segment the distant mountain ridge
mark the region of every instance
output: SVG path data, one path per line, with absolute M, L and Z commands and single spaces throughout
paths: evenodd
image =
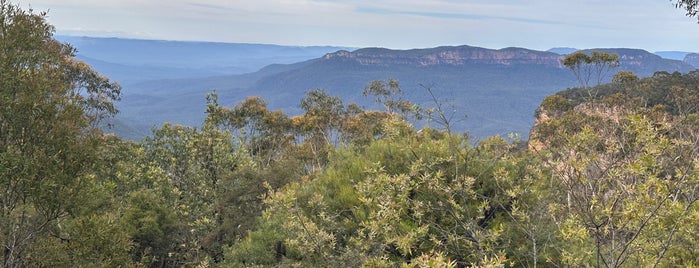
M 620 63 L 619 70 L 629 70 L 633 71 L 640 76 L 650 76 L 655 72 L 660 70 L 670 72 L 687 72 L 697 68 L 683 61 L 667 59 L 650 52 L 641 49 L 619 48 L 602 48 L 600 49 L 594 49 L 582 50 L 585 51 L 590 51 L 594 50 L 619 55 L 619 59 Z
M 341 59 L 353 60 L 363 65 L 412 65 L 423 66 L 446 65 L 485 64 L 515 65 L 528 64 L 540 64 L 561 67 L 560 55 L 554 53 L 538 51 L 521 48 L 507 48 L 496 50 L 469 46 L 446 47 L 440 47 L 429 49 L 417 49 L 400 51 L 380 48 L 370 48 L 360 49 L 353 52 L 345 51 L 340 51 L 333 53 L 326 54 L 323 58 L 324 60 Z
M 454 126 L 456 131 L 468 131 L 475 138 L 519 132 L 524 139 L 533 123 L 533 113 L 545 96 L 576 85 L 576 78 L 560 64 L 564 56 L 556 53 L 519 48 L 490 49 L 466 46 L 447 46 L 424 49 L 396 50 L 381 48 L 367 48 L 351 51 L 341 48 L 293 63 L 268 65 L 255 73 L 202 76 L 194 72 L 189 77 L 185 68 L 175 77 L 148 79 L 125 84 L 122 101 L 118 105 L 121 112 L 116 119 L 117 125 L 126 130 L 123 135 L 136 140 L 150 133 L 150 128 L 168 122 L 198 126 L 205 116 L 205 94 L 216 90 L 222 105 L 232 106 L 249 96 L 261 96 L 268 102 L 270 109 L 281 109 L 290 114 L 300 114 L 299 101 L 309 89 L 321 88 L 343 99 L 346 104 L 354 102 L 369 109 L 378 108 L 372 99 L 361 96 L 363 88 L 373 80 L 398 79 L 408 99 L 424 106 L 433 105 L 423 86 L 432 88 L 439 98 L 453 106 L 456 116 L 466 116 L 466 120 L 458 120 Z M 641 76 L 650 76 L 656 71 L 687 72 L 696 68 L 684 62 L 665 59 L 643 50 L 631 49 L 598 49 L 620 55 L 621 65 L 617 70 L 630 70 Z M 143 70 L 139 68 L 128 70 L 135 65 L 102 64 L 98 70 L 108 76 L 112 76 L 114 66 L 121 68 L 121 72 Z M 235 63 L 225 61 L 217 68 L 210 69 L 217 72 Z M 146 72 L 168 71 L 147 66 Z M 266 59 L 282 62 L 287 57 L 276 60 L 271 56 Z M 94 62 L 103 61 L 99 58 L 88 58 Z M 79 44 L 75 44 L 79 51 L 84 51 Z
M 440 47 L 429 49 L 393 50 L 382 48 L 370 48 L 360 49 L 353 52 L 341 51 L 329 53 L 322 57 L 323 60 L 344 60 L 355 61 L 362 65 L 407 65 L 424 66 L 445 65 L 492 64 L 509 66 L 514 65 L 544 65 L 557 68 L 565 68 L 561 62 L 565 56 L 560 54 L 513 47 L 500 49 L 491 49 L 468 46 L 457 46 L 455 47 Z M 599 51 L 619 55 L 620 63 L 619 69 L 633 70 L 643 76 L 647 76 L 658 70 L 686 72 L 696 68 L 685 62 L 676 60 L 669 60 L 640 49 L 618 48 L 598 48 L 582 50 L 586 52 Z
M 339 50 L 353 50 L 353 48 L 329 46 L 289 46 L 264 44 L 176 41 L 70 36 L 55 36 L 58 40 L 69 43 L 78 49 L 77 54 L 79 58 L 93 65 L 99 71 L 107 74 L 125 84 L 137 83 L 148 80 L 195 77 L 202 77 L 256 72 L 261 68 L 270 64 L 293 63 L 319 57 L 327 53 Z
M 691 62 L 686 59 L 686 57 L 692 54 L 698 54 L 693 52 L 677 51 L 657 51 L 652 53 L 664 59 L 679 60 L 694 66 L 695 68 L 699 68 L 699 63 L 692 61 Z M 575 48 L 565 47 L 555 47 L 546 51 L 556 53 L 562 55 L 567 55 L 579 50 L 579 49 Z

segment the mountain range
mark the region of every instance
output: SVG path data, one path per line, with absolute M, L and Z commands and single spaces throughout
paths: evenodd
M 97 70 L 126 85 L 149 80 L 202 77 L 248 73 L 257 71 L 262 67 L 272 64 L 294 63 L 316 57 L 342 49 L 351 49 L 353 48 L 326 46 L 287 46 L 263 44 L 171 41 L 161 40 L 148 40 L 67 36 L 56 36 L 58 40 L 69 43 L 77 49 L 78 53 L 77 58 L 89 63 Z
M 426 88 L 430 88 L 454 115 L 455 131 L 467 131 L 475 139 L 516 132 L 525 139 L 534 121 L 533 113 L 545 96 L 576 85 L 576 78 L 560 63 L 564 56 L 575 49 L 566 48 L 539 51 L 522 48 L 492 49 L 468 46 L 448 46 L 424 49 L 396 50 L 381 48 L 369 48 L 357 49 L 333 47 L 288 47 L 269 45 L 232 44 L 114 39 L 79 38 L 73 41 L 63 38 L 78 49 L 78 57 L 93 65 L 100 72 L 117 80 L 124 79 L 123 99 L 118 105 L 121 112 L 113 122 L 115 126 L 112 131 L 126 138 L 139 139 L 150 134 L 150 129 L 165 122 L 199 126 L 204 118 L 206 94 L 215 91 L 223 105 L 232 106 L 249 96 L 262 96 L 271 109 L 281 109 L 290 114 L 300 114 L 299 103 L 306 91 L 319 88 L 340 97 L 347 103 L 354 102 L 370 109 L 379 107 L 371 99 L 362 96 L 363 88 L 373 80 L 397 79 L 407 99 L 426 107 L 435 105 Z M 595 49 L 619 55 L 621 65 L 615 70 L 629 70 L 642 77 L 652 75 L 655 71 L 686 72 L 693 70 L 699 55 L 686 52 L 684 61 L 663 58 L 655 54 L 639 49 L 614 48 L 610 49 Z M 110 45 L 100 49 L 100 42 L 105 42 Z M 134 52 L 140 56 L 120 56 Z

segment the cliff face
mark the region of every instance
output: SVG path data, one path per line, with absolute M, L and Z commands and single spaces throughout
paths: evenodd
M 458 46 L 454 47 L 440 47 L 428 49 L 394 50 L 379 48 L 365 48 L 353 52 L 343 51 L 327 54 L 321 59 L 328 61 L 355 62 L 361 65 L 382 66 L 408 65 L 413 66 L 452 66 L 485 64 L 490 65 L 515 66 L 516 65 L 543 66 L 557 68 L 565 68 L 560 61 L 566 56 L 550 52 L 539 51 L 520 48 L 506 48 L 497 50 L 468 46 Z M 587 51 L 595 50 L 618 55 L 621 64 L 617 70 L 632 70 L 640 76 L 650 76 L 656 71 L 662 70 L 670 72 L 687 72 L 696 69 L 686 62 L 664 59 L 642 49 L 623 49 L 592 49 Z M 699 55 L 694 53 L 695 58 L 689 58 L 699 60 Z
M 683 61 L 686 63 L 691 65 L 695 67 L 695 68 L 699 68 L 699 54 L 695 53 L 691 53 L 686 55 Z
M 603 49 L 598 49 L 584 50 L 587 51 L 593 51 L 591 50 L 602 51 L 611 54 L 615 54 L 619 55 L 620 66 L 614 71 L 631 70 L 641 77 L 648 76 L 652 76 L 655 71 L 680 72 L 685 73 L 695 69 L 693 66 L 682 61 L 676 60 L 665 59 L 659 56 L 644 50 L 639 49 L 619 48 L 607 48 Z
M 466 46 L 459 46 L 457 47 L 440 47 L 432 49 L 394 50 L 374 48 L 362 49 L 353 52 L 343 51 L 327 54 L 322 58 L 325 60 L 335 60 L 354 61 L 363 65 L 408 65 L 425 66 L 448 65 L 454 66 L 472 64 L 515 65 L 546 65 L 562 69 L 561 60 L 563 56 L 554 53 L 537 51 L 520 48 L 508 48 L 496 50 Z

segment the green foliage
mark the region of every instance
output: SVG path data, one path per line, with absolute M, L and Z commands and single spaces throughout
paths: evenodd
M 262 99 L 258 97 L 251 97 L 240 103 L 231 109 L 219 106 L 217 94 L 211 94 L 207 97 L 208 103 L 207 113 L 208 115 L 205 124 L 206 128 L 218 128 L 229 131 L 234 134 L 245 139 L 243 143 L 247 152 L 258 161 L 259 164 L 264 166 L 283 157 L 293 138 L 291 134 L 292 128 L 292 121 L 282 111 L 268 111 L 266 102 Z
M 539 118 L 544 115 L 549 116 L 557 117 L 562 115 L 566 112 L 573 108 L 573 103 L 569 100 L 565 98 L 560 95 L 552 95 L 545 98 L 539 108 L 536 112 L 536 117 Z
M 491 139 L 474 148 L 463 142 L 456 153 L 468 161 L 460 163 L 463 174 L 455 174 L 452 161 L 456 161 L 448 140 L 455 137 L 444 135 L 434 137 L 430 130 L 424 135 L 415 133 L 376 141 L 361 150 L 351 147 L 337 151 L 323 172 L 277 191 L 268 199 L 269 205 L 260 224 L 266 228 L 252 232 L 246 241 L 233 247 L 230 262 L 240 265 L 295 263 L 302 266 L 365 265 L 372 266 L 382 264 L 392 266 L 415 259 L 415 263 L 437 261 L 447 266 L 457 264 L 485 264 L 492 260 L 504 260 L 505 243 L 503 224 L 513 221 L 507 214 L 512 208 L 513 199 L 519 195 L 511 188 L 517 183 L 511 180 L 528 172 L 520 159 L 505 156 L 515 148 L 501 139 Z M 274 243 L 282 243 L 286 254 L 273 258 Z M 272 239 L 252 239 L 268 237 L 271 232 L 280 235 Z M 425 256 L 439 256 L 435 260 Z
M 656 106 L 662 106 L 674 116 L 681 112 L 686 114 L 693 112 L 695 108 L 692 104 L 699 94 L 699 90 L 696 86 L 699 82 L 699 71 L 692 71 L 685 74 L 677 72 L 672 73 L 664 72 L 656 72 L 653 76 L 637 80 L 633 74 L 629 72 L 620 72 L 616 74 L 612 84 L 600 85 L 591 89 L 578 88 L 570 89 L 560 92 L 557 94 L 571 101 L 574 105 L 578 105 L 586 101 L 593 100 L 601 100 L 603 101 L 612 95 L 620 93 L 629 101 L 624 105 L 626 109 L 649 108 Z M 590 99 L 588 94 L 589 90 L 592 90 L 597 93 L 595 98 Z
M 330 147 L 340 143 L 342 138 L 340 133 L 346 113 L 342 100 L 338 97 L 330 96 L 324 90 L 316 89 L 307 92 L 306 96 L 301 101 L 301 107 L 305 112 L 302 116 L 294 118 L 294 124 L 301 134 L 301 138 L 304 140 L 302 150 L 307 152 L 306 161 L 312 165 L 314 169 L 320 169 L 326 164 Z
M 365 88 L 363 92 L 363 96 L 374 96 L 376 103 L 384 105 L 387 112 L 400 114 L 406 117 L 409 115 L 413 116 L 418 119 L 422 117 L 420 108 L 409 101 L 404 99 L 404 95 L 397 80 L 390 79 L 386 81 L 376 80 L 369 83 Z
M 600 85 L 608 73 L 614 68 L 619 66 L 619 58 L 617 54 L 610 54 L 600 51 L 594 51 L 587 53 L 583 51 L 575 51 L 577 52 L 567 55 L 562 61 L 563 65 L 572 71 L 576 77 L 581 87 L 589 90 L 591 80 L 596 82 L 596 86 Z M 594 98 L 596 95 L 594 91 L 588 90 L 588 94 L 590 98 Z
M 147 165 L 155 167 L 162 171 L 167 179 L 159 188 L 165 198 L 162 202 L 178 223 L 170 233 L 171 240 L 161 245 L 165 251 L 150 253 L 161 259 L 166 259 L 177 265 L 189 265 L 209 260 L 217 261 L 222 258 L 222 247 L 235 242 L 252 227 L 252 221 L 260 214 L 261 195 L 267 190 L 262 186 L 266 180 L 275 185 L 281 184 L 267 172 L 260 172 L 243 146 L 236 143 L 236 139 L 228 132 L 207 125 L 200 131 L 195 128 L 167 124 L 154 131 L 154 136 L 144 139 L 143 146 Z M 269 170 L 279 171 L 274 164 Z M 288 174 L 293 174 L 294 169 L 287 169 Z
M 77 219 L 70 219 L 61 223 L 59 233 L 53 233 L 49 236 L 40 237 L 32 246 L 28 253 L 26 265 L 32 267 L 123 267 L 130 267 L 131 261 L 130 251 L 132 247 L 131 237 L 125 232 L 123 223 L 119 219 L 119 215 L 112 214 L 84 216 Z
M 556 220 L 559 238 L 565 242 L 560 249 L 560 263 L 575 266 L 590 264 L 597 266 L 617 267 L 631 265 L 654 266 L 695 263 L 682 246 L 692 242 L 694 236 L 687 233 L 679 235 L 680 225 L 694 221 L 696 196 L 693 189 L 697 186 L 696 151 L 695 127 L 682 123 L 695 117 L 692 105 L 680 100 L 692 99 L 695 93 L 676 84 L 694 88 L 691 83 L 695 74 L 684 75 L 661 75 L 639 81 L 639 87 L 623 94 L 602 95 L 596 100 L 579 104 L 576 109 L 543 121 L 535 128 L 532 136 L 554 178 L 553 185 L 565 194 L 565 198 L 550 205 L 550 213 Z M 643 103 L 653 99 L 658 85 L 663 85 L 673 83 L 674 104 L 667 100 L 672 110 L 657 105 L 646 109 Z M 684 257 L 668 257 L 676 254 Z M 615 84 L 620 87 L 625 87 L 620 83 Z
M 134 254 L 134 258 L 140 262 L 147 265 L 164 265 L 168 259 L 164 258 L 170 253 L 172 240 L 176 239 L 174 233 L 177 229 L 178 222 L 174 211 L 167 207 L 166 199 L 157 193 L 151 190 L 144 190 L 130 194 L 128 201 L 129 205 L 125 212 L 124 219 L 128 224 L 129 231 L 132 235 L 136 248 Z
M 613 76 L 612 83 L 617 85 L 625 89 L 626 92 L 632 92 L 639 80 L 638 76 L 632 72 L 630 71 L 621 71 L 619 72 Z
M 52 38 L 53 27 L 45 21 L 46 14 L 23 10 L 5 1 L 0 1 L 0 190 L 0 237 L 2 266 L 9 267 L 32 265 L 36 261 L 33 248 L 55 243 L 62 231 L 62 220 L 69 220 L 81 212 L 80 205 L 95 182 L 92 170 L 100 162 L 95 153 L 102 145 L 102 135 L 94 126 L 103 118 L 113 115 L 116 111 L 112 102 L 119 98 L 120 86 L 97 74 L 85 64 L 74 60 L 74 49 L 66 44 L 62 44 Z M 75 260 L 68 256 L 67 261 Z

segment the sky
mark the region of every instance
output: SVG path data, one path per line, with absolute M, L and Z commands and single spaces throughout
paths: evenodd
M 689 18 L 669 0 L 501 0 L 253 0 L 13 0 L 21 6 L 39 11 L 48 11 L 48 21 L 57 28 L 57 34 L 69 35 L 174 40 L 277 44 L 284 45 L 327 45 L 351 47 L 383 47 L 396 49 L 423 48 L 450 45 L 469 45 L 489 48 L 520 47 L 543 50 L 555 47 L 592 48 L 624 47 L 645 49 L 651 51 L 680 51 L 699 52 L 699 25 L 696 18 Z

